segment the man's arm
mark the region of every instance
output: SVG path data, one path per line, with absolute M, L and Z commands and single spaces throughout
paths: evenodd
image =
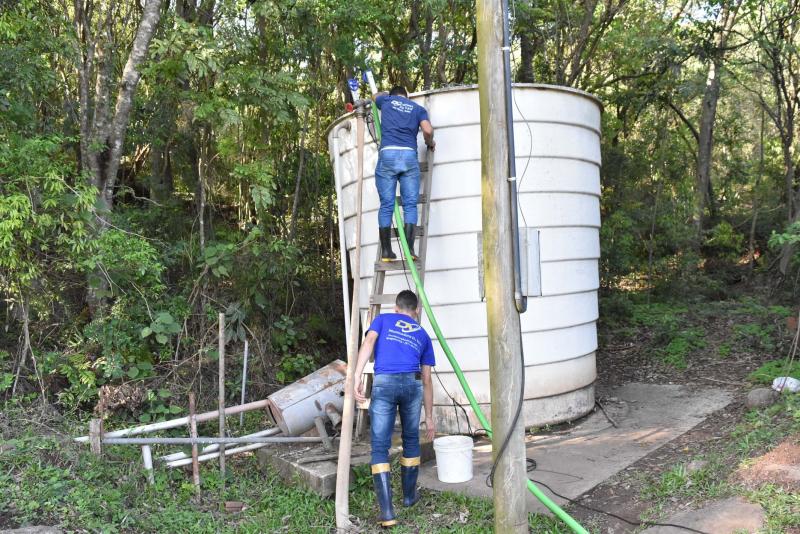
M 363 370 L 372 353 L 378 336 L 377 332 L 369 330 L 359 350 L 355 372 L 354 381 L 354 395 L 357 402 L 362 403 L 366 401 L 366 398 L 362 389 L 363 385 L 361 381 Z
M 425 414 L 426 432 L 426 436 L 429 441 L 433 440 L 435 433 L 435 427 L 433 419 L 433 395 L 431 373 L 431 365 L 422 365 L 421 367 L 423 388 L 423 401 Z
M 422 130 L 424 139 L 427 146 L 431 151 L 435 150 L 435 146 L 436 144 L 433 138 L 434 130 L 429 120 L 422 120 L 420 123 L 420 127 Z

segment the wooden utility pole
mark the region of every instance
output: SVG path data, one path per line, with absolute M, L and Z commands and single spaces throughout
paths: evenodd
M 512 425 L 522 386 L 520 319 L 514 298 L 513 238 L 508 158 L 509 150 L 507 135 L 503 46 L 503 19 L 506 15 L 502 0 L 477 0 L 478 71 L 481 133 L 482 210 L 484 277 L 487 304 L 491 405 L 491 422 L 493 430 L 493 454 L 496 465 L 493 487 L 496 534 L 528 532 L 525 486 L 526 473 L 523 418 Z M 510 432 L 511 437 L 502 457 L 497 458 L 498 451 Z

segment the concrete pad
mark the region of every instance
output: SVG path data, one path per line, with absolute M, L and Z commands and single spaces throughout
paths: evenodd
M 658 521 L 664 523 L 673 523 L 706 532 L 717 534 L 725 534 L 754 533 L 760 531 L 765 521 L 765 513 L 760 505 L 751 503 L 740 497 L 736 497 L 713 502 L 699 510 L 682 512 Z M 644 530 L 642 534 L 663 534 L 683 533 L 687 531 L 676 527 L 656 526 Z
M 265 447 L 256 451 L 261 468 L 268 464 L 287 482 L 301 485 L 325 498 L 335 494 L 338 452 L 338 439 L 332 452 L 321 446 L 286 445 Z M 368 441 L 352 443 L 350 466 L 370 465 L 370 445 Z M 400 431 L 397 427 L 393 436 L 392 446 L 389 451 L 390 461 L 394 461 L 402 452 Z M 434 458 L 431 442 L 421 441 L 421 461 L 426 462 Z M 329 457 L 323 460 L 308 462 L 312 457 L 320 458 Z M 351 471 L 351 486 L 354 479 Z
M 537 461 L 537 469 L 529 473 L 530 478 L 545 483 L 560 494 L 570 498 L 575 498 L 588 491 L 628 466 L 694 427 L 711 413 L 722 408 L 731 402 L 732 394 L 724 390 L 712 388 L 699 390 L 684 386 L 630 383 L 611 391 L 614 396 L 605 401 L 604 407 L 617 426 L 613 426 L 602 412 L 596 411 L 566 431 L 527 437 L 527 456 Z M 427 489 L 459 492 L 474 496 L 491 498 L 492 490 L 484 484 L 491 467 L 491 444 L 487 441 L 478 441 L 473 451 L 473 480 L 459 484 L 448 484 L 437 481 L 435 462 L 423 465 L 420 474 L 420 484 Z M 528 509 L 532 512 L 547 513 L 546 508 L 528 493 Z M 556 502 L 563 505 L 566 501 L 554 495 L 544 487 L 540 486 Z

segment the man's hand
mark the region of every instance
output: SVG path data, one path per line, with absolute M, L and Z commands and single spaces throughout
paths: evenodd
M 432 417 L 426 416 L 425 422 L 426 428 L 426 437 L 428 441 L 433 441 L 435 434 L 435 425 Z
M 364 385 L 361 381 L 360 377 L 356 377 L 354 381 L 354 397 L 358 403 L 362 403 L 366 401 L 366 398 L 364 392 Z
M 431 152 L 435 151 L 436 143 L 435 139 L 434 141 L 433 139 L 427 146 L 428 150 L 433 151 Z

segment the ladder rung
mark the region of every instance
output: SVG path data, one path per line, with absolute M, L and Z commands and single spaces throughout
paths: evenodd
M 391 305 L 396 303 L 397 294 L 379 294 L 377 295 L 370 295 L 370 305 L 378 305 L 376 304 L 385 305 Z
M 418 197 L 418 204 L 423 204 L 427 203 L 427 195 L 420 193 Z M 401 206 L 402 204 L 402 199 L 399 195 L 398 197 L 397 195 L 396 200 Z
M 428 170 L 428 162 L 426 161 L 420 161 L 419 164 L 420 172 L 423 173 L 427 172 Z
M 416 226 L 415 237 L 419 237 L 424 235 L 424 227 L 422 226 Z M 396 228 L 392 227 L 392 233 L 393 237 L 399 237 L 399 235 Z
M 375 271 L 398 271 L 405 270 L 405 262 L 399 259 L 389 262 L 379 261 L 375 262 Z M 422 263 L 419 259 L 414 262 L 418 269 L 422 269 Z

